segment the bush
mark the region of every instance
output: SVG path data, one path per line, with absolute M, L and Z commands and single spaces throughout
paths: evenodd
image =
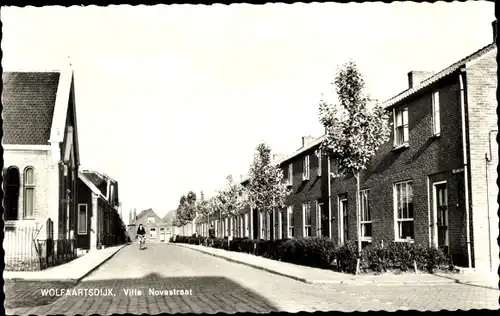
M 334 257 L 337 262 L 337 268 L 339 272 L 355 273 L 356 265 L 358 257 L 358 248 L 356 242 L 352 241 L 347 241 L 345 244 L 335 249 L 334 253 Z

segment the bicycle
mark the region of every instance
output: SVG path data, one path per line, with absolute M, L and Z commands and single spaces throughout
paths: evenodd
M 145 245 L 145 237 L 142 235 L 140 235 L 138 236 L 139 240 L 139 247 L 142 251 L 143 248 L 144 243 Z

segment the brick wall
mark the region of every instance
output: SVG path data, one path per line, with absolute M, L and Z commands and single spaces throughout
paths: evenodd
M 496 269 L 499 263 L 498 258 L 499 250 L 497 241 L 498 231 L 498 206 L 497 201 L 498 193 L 497 178 L 498 152 L 495 131 L 490 136 L 490 131 L 498 130 L 496 110 L 498 104 L 496 99 L 497 79 L 497 65 L 496 60 L 497 50 L 495 49 L 469 65 L 466 71 L 466 86 L 469 130 L 470 166 L 470 182 L 472 190 L 471 202 L 472 234 L 472 244 L 474 248 L 474 262 L 477 269 L 483 270 Z M 490 156 L 490 143 L 492 160 L 487 166 L 485 155 Z M 493 259 L 490 263 L 490 244 Z
M 49 216 L 57 224 L 58 204 L 58 166 L 53 162 L 51 151 L 33 150 L 4 150 L 4 168 L 6 169 L 11 166 L 15 166 L 19 169 L 20 177 L 19 203 L 18 206 L 18 221 L 14 221 L 13 225 L 27 225 L 34 222 L 45 225 L 45 221 Z M 35 196 L 34 219 L 26 219 L 23 217 L 24 211 L 24 192 L 23 188 L 24 182 L 24 169 L 29 166 L 34 167 L 35 183 Z M 38 238 L 45 239 L 45 229 L 42 229 Z M 54 236 L 57 236 L 57 225 L 54 223 Z
M 369 189 L 372 224 L 372 242 L 377 243 L 394 241 L 396 236 L 393 186 L 396 182 L 412 180 L 414 212 L 414 234 L 416 243 L 429 244 L 432 209 L 428 209 L 432 202 L 432 185 L 434 181 L 448 180 L 448 199 L 459 196 L 460 178 L 454 175 L 452 171 L 461 168 L 462 162 L 461 119 L 460 112 L 458 75 L 447 79 L 398 105 L 398 107 L 408 106 L 409 136 L 409 147 L 393 151 L 393 131 L 389 141 L 380 148 L 377 154 L 372 160 L 366 171 L 361 174 L 361 190 Z M 356 228 L 356 184 L 354 176 L 348 176 L 331 179 L 332 227 L 332 238 L 339 242 L 339 222 L 338 197 L 342 194 L 347 195 L 348 203 L 348 215 L 349 239 L 355 240 L 357 235 Z M 439 90 L 440 98 L 441 132 L 439 137 L 433 137 L 432 126 L 432 93 Z M 456 227 L 461 227 L 462 216 L 464 207 L 460 204 L 451 211 L 454 216 L 450 224 Z M 461 241 L 450 236 L 450 242 L 453 238 L 453 250 L 461 249 Z M 332 170 L 335 170 L 335 165 L 332 161 Z

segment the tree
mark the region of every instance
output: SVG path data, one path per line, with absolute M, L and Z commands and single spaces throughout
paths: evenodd
M 285 200 L 289 192 L 283 180 L 283 173 L 279 166 L 272 163 L 271 160 L 271 149 L 266 145 L 262 143 L 257 146 L 255 156 L 249 171 L 249 180 L 248 191 L 249 203 L 252 208 L 265 212 L 266 215 L 271 213 L 277 208 L 281 208 L 285 207 Z
M 218 198 L 220 202 L 220 208 L 222 212 L 222 215 L 229 215 L 230 219 L 237 215 L 238 211 L 239 211 L 246 205 L 245 194 L 245 189 L 240 183 L 234 182 L 232 176 L 230 175 L 226 178 L 228 182 L 223 189 L 219 191 Z
M 203 191 L 202 190 L 200 194 L 200 198 L 197 202 L 197 208 L 198 214 L 202 217 L 205 222 L 205 218 L 208 224 L 210 221 L 210 216 L 213 212 L 212 208 L 210 204 L 210 200 L 205 199 Z
M 371 110 L 367 110 L 368 97 L 363 94 L 364 81 L 354 62 L 349 62 L 338 70 L 334 83 L 338 98 L 338 103 L 333 105 L 322 101 L 319 108 L 319 120 L 325 128 L 326 134 L 321 146 L 322 153 L 331 158 L 337 167 L 337 173 L 332 176 L 353 174 L 357 183 L 356 206 L 358 251 L 361 252 L 360 197 L 360 172 L 364 170 L 381 145 L 389 140 L 390 133 L 389 114 L 378 104 Z

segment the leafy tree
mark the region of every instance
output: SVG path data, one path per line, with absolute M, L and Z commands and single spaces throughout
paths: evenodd
M 354 62 L 349 62 L 338 70 L 334 83 L 338 98 L 338 104 L 329 104 L 322 101 L 319 108 L 319 120 L 325 128 L 326 134 L 321 146 L 322 152 L 333 160 L 337 168 L 337 173 L 331 176 L 351 174 L 355 177 L 357 184 L 356 204 L 357 226 L 358 252 L 361 253 L 360 196 L 360 172 L 364 170 L 381 145 L 389 140 L 390 133 L 389 114 L 378 104 L 371 110 L 367 109 L 368 97 L 363 94 L 364 81 Z
M 245 188 L 239 183 L 234 181 L 232 176 L 230 175 L 226 178 L 228 182 L 225 187 L 221 190 L 219 192 L 218 198 L 221 204 L 222 215 L 228 215 L 230 219 L 237 215 L 240 210 L 247 204 L 245 197 Z
M 248 191 L 249 203 L 251 207 L 260 211 L 264 211 L 266 215 L 271 213 L 277 208 L 281 208 L 285 207 L 285 200 L 289 192 L 283 180 L 283 173 L 279 166 L 271 162 L 271 149 L 266 145 L 262 143 L 257 146 L 255 156 L 249 171 L 249 180 Z
M 210 221 L 210 216 L 213 212 L 210 202 L 210 200 L 205 199 L 205 197 L 203 191 L 200 194 L 200 198 L 197 202 L 197 208 L 198 214 L 202 221 L 209 223 Z

